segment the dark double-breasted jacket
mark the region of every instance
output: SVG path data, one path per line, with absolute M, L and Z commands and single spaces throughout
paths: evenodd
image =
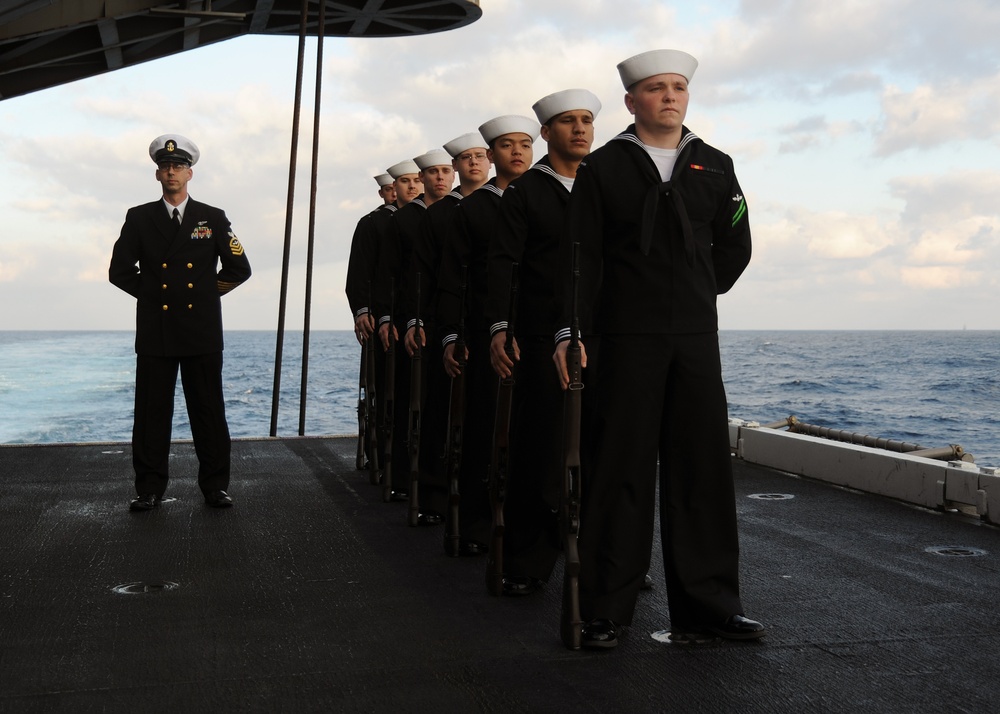
M 189 199 L 180 228 L 170 217 L 162 199 L 129 209 L 119 237 L 114 246 L 109 272 L 110 282 L 136 298 L 136 354 L 156 356 L 188 356 L 218 352 L 223 349 L 221 296 L 249 278 L 251 269 L 243 248 L 223 210 Z

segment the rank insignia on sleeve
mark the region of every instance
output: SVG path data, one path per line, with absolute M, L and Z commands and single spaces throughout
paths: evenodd
M 732 201 L 737 204 L 733 215 L 732 224 L 733 228 L 746 216 L 747 210 L 747 206 L 743 195 L 739 193 L 732 197 Z
M 231 232 L 229 232 L 230 240 L 229 244 L 232 255 L 237 256 L 243 256 L 244 250 L 238 238 Z

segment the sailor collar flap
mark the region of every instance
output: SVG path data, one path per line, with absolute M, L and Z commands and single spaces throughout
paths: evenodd
M 663 182 L 653 162 L 635 131 L 636 126 L 632 125 L 627 129 L 612 139 L 631 143 L 642 150 L 626 152 L 632 157 L 641 173 L 645 175 L 650 183 L 643 200 L 642 219 L 640 237 L 640 249 L 643 255 L 649 255 L 652 243 L 655 220 L 661 194 L 669 200 L 674 209 L 679 221 L 684 242 L 686 257 L 689 266 L 693 266 L 696 253 L 695 237 L 681 193 L 674 189 L 673 183 L 682 169 L 693 145 L 702 141 L 699 137 L 685 127 L 682 127 L 682 136 L 677 148 L 677 154 L 670 180 Z

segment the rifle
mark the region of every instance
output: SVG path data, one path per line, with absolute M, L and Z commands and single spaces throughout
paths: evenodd
M 408 525 L 412 527 L 419 525 L 419 496 L 418 492 L 421 414 L 421 395 L 422 347 L 420 337 L 421 328 L 420 313 L 421 294 L 420 289 L 421 273 L 416 273 L 416 321 L 414 331 L 416 348 L 410 359 L 409 431 L 408 440 L 410 471 L 410 479 Z
M 367 419 L 367 362 L 366 354 L 368 349 L 367 340 L 362 345 L 360 360 L 359 383 L 359 394 L 357 406 L 358 422 L 358 438 L 356 458 L 356 470 L 362 470 L 366 467 L 364 462 Z
M 512 365 L 510 377 L 499 378 L 494 428 L 493 447 L 489 475 L 489 490 L 492 519 L 491 542 L 487 560 L 486 585 L 489 593 L 496 596 L 502 594 L 503 568 L 503 539 L 505 527 L 503 511 L 509 474 L 509 432 L 513 390 L 515 385 L 515 370 Z M 513 262 L 511 268 L 511 278 L 509 298 L 508 320 L 504 350 L 508 357 L 514 361 L 514 333 L 518 288 L 518 262 Z
M 383 421 L 384 459 L 382 475 L 382 500 L 387 503 L 391 501 L 392 487 L 392 448 L 394 425 L 395 360 L 395 346 L 393 337 L 395 298 L 395 278 L 390 278 L 390 302 L 388 340 L 388 346 L 385 353 L 386 363 L 385 393 L 383 397 Z
M 579 259 L 578 255 L 579 243 L 574 243 L 572 253 L 572 291 L 570 340 L 566 353 L 569 384 L 564 397 L 563 433 L 564 453 L 559 525 L 565 560 L 560 625 L 561 638 L 565 646 L 572 650 L 580 649 L 582 642 L 582 622 L 580 613 L 579 590 L 580 559 L 578 546 L 581 500 L 580 447 L 582 396 L 583 391 L 578 306 Z
M 375 360 L 376 338 L 374 333 L 366 340 L 365 351 L 365 367 L 367 375 L 366 400 L 366 421 L 365 426 L 370 482 L 373 486 L 379 483 L 379 456 L 377 432 L 377 391 L 375 385 L 375 373 L 376 369 Z
M 466 362 L 465 321 L 465 304 L 467 288 L 467 265 L 462 265 L 460 293 L 460 309 L 457 337 L 454 343 L 454 358 L 459 363 L 459 375 L 452 378 L 450 388 L 450 404 L 448 420 L 447 465 L 449 484 L 449 512 L 446 526 L 445 545 L 448 556 L 456 557 L 460 555 L 460 517 L 459 512 L 461 499 L 459 485 L 463 446 L 466 382 L 465 368 Z
M 377 485 L 379 478 L 379 454 L 377 432 L 377 402 L 375 349 L 377 337 L 375 330 L 366 340 L 363 350 L 366 389 L 365 393 L 366 399 L 365 429 L 370 481 L 371 485 Z M 374 309 L 371 291 L 371 281 L 369 281 L 369 297 L 368 302 L 370 310 Z

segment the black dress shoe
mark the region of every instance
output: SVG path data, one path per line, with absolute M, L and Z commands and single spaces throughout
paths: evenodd
M 393 490 L 391 492 L 390 501 L 395 502 L 409 502 L 409 495 L 407 491 L 399 491 Z
M 130 511 L 149 511 L 159 506 L 162 500 L 154 494 L 142 494 L 131 501 L 129 507 Z
M 443 516 L 439 513 L 433 511 L 419 512 L 417 523 L 421 526 L 432 526 L 441 525 L 444 521 Z
M 612 620 L 604 619 L 594 619 L 587 623 L 582 627 L 581 640 L 582 647 L 596 649 L 608 649 L 616 647 L 618 643 L 617 635 L 618 633 L 618 628 Z
M 208 506 L 216 508 L 228 508 L 233 506 L 233 500 L 226 492 L 221 490 L 219 491 L 215 491 L 205 494 L 205 501 Z
M 747 618 L 741 614 L 736 614 L 728 618 L 724 623 L 705 626 L 707 630 L 723 638 L 733 640 L 750 640 L 762 638 L 767 634 L 766 628 L 759 622 Z
M 459 552 L 461 556 L 466 556 L 470 557 L 483 555 L 489 553 L 489 547 L 482 543 L 472 539 L 462 538 L 459 545 Z
M 502 593 L 506 596 L 523 596 L 532 594 L 539 590 L 542 584 L 540 580 L 529 576 L 504 576 L 502 582 Z
M 642 590 L 652 590 L 654 586 L 653 580 L 649 574 L 645 574 L 643 582 L 640 588 Z

